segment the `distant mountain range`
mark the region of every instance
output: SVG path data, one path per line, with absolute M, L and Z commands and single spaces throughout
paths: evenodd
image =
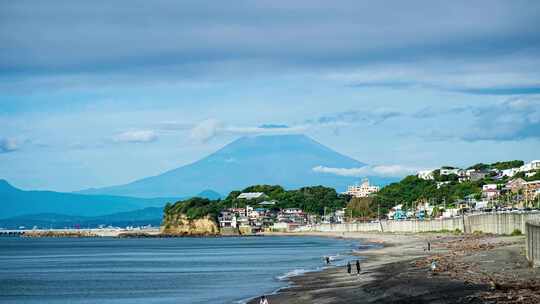
M 26 191 L 18 189 L 14 187 L 4 180 L 0 180 L 0 219 L 28 214 L 49 213 L 59 214 L 73 216 L 99 216 L 114 213 L 131 211 L 151 207 L 161 207 L 168 202 L 175 202 L 187 197 L 176 197 L 138 198 L 134 197 L 103 195 L 87 195 L 71 193 L 65 193 L 50 191 Z M 207 190 L 202 193 L 198 196 L 213 198 L 220 195 L 216 192 Z
M 100 216 L 89 217 L 85 216 L 69 215 L 50 213 L 43 213 L 17 216 L 5 219 L 0 219 L 0 227 L 6 229 L 17 229 L 23 225 L 27 230 L 35 226 L 43 229 L 82 228 L 95 228 L 101 225 L 117 227 L 136 226 L 142 226 L 151 225 L 156 227 L 160 225 L 163 213 L 163 208 L 159 207 L 149 207 L 143 209 L 132 211 L 116 213 Z
M 359 178 L 315 171 L 314 167 L 345 168 L 359 168 L 367 165 L 337 152 L 303 135 L 277 135 L 271 136 L 241 137 L 214 153 L 191 164 L 177 168 L 156 176 L 144 178 L 128 184 L 96 189 L 90 189 L 74 193 L 65 193 L 50 191 L 26 191 L 15 188 L 4 180 L 0 180 L 0 220 L 29 214 L 52 215 L 59 220 L 63 216 L 70 216 L 69 220 L 63 218 L 64 223 L 83 221 L 74 217 L 96 217 L 123 212 L 129 212 L 150 207 L 162 207 L 167 202 L 173 202 L 195 196 L 217 199 L 233 190 L 240 190 L 253 184 L 270 184 L 281 185 L 288 189 L 294 189 L 306 186 L 321 185 L 335 188 L 339 191 L 344 191 L 347 185 L 358 182 Z M 369 177 L 373 183 L 383 185 L 396 180 L 395 178 Z M 98 222 L 104 221 L 99 217 Z
M 322 185 L 336 188 L 341 191 L 345 189 L 347 185 L 358 181 L 357 177 L 340 176 L 327 173 L 316 172 L 312 169 L 318 166 L 338 168 L 356 168 L 365 166 L 366 164 L 341 154 L 323 145 L 304 135 L 274 135 L 269 136 L 243 137 L 238 139 L 212 154 L 194 163 L 171 170 L 159 175 L 141 179 L 127 184 L 97 189 L 89 189 L 78 192 L 85 194 L 114 195 L 148 198 L 163 196 L 170 197 L 189 196 L 199 192 L 204 189 L 212 189 L 225 195 L 233 190 L 239 190 L 252 184 L 278 184 L 290 189 L 314 185 Z M 386 184 L 397 179 L 370 177 L 371 181 L 377 184 Z

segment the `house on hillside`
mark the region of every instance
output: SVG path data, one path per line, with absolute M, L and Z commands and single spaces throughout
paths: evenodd
M 520 171 L 520 168 L 508 168 L 510 169 L 505 169 L 501 171 L 501 173 L 503 176 L 512 177 Z
M 469 179 L 474 182 L 479 181 L 485 178 L 489 175 L 489 172 L 485 171 L 475 170 L 474 171 L 469 173 Z
M 218 217 L 218 220 L 220 228 L 237 228 L 237 225 L 236 216 L 234 213 L 227 211 L 222 211 Z
M 506 190 L 510 191 L 515 194 L 524 189 L 526 181 L 521 178 L 517 178 L 509 181 L 506 183 L 505 188 Z
M 540 170 L 540 160 L 534 160 L 530 162 L 526 164 L 525 164 L 519 168 L 519 171 L 522 172 L 526 172 L 534 170 Z
M 244 192 L 246 193 L 242 193 L 236 198 L 239 199 L 244 199 L 248 200 L 255 199 L 263 198 L 267 198 L 266 194 L 265 194 L 262 192 Z
M 287 208 L 289 209 L 284 209 L 280 211 L 277 215 L 277 218 L 278 222 L 294 223 L 295 224 L 304 225 L 307 221 L 307 215 L 303 210 L 296 208 Z
M 524 195 L 526 200 L 530 202 L 530 201 L 534 201 L 536 199 L 540 196 L 540 180 L 536 180 L 534 181 L 526 182 L 525 184 Z
M 483 185 L 482 191 L 482 195 L 483 197 L 489 199 L 487 200 L 493 199 L 499 196 L 500 195 L 500 191 L 497 184 L 485 184 L 487 185 Z
M 532 172 L 527 172 L 525 173 L 525 177 L 529 178 L 534 176 L 535 174 L 536 176 L 536 171 L 530 171 Z

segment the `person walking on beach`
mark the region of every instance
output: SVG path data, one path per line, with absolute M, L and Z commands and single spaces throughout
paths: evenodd
M 259 302 L 259 304 L 269 304 L 268 300 L 267 300 L 266 296 L 263 295 L 260 299 Z
M 349 275 L 350 275 L 352 271 L 351 270 L 351 264 L 349 261 L 347 264 L 347 271 Z
M 356 266 L 357 274 L 359 275 L 361 271 L 361 268 L 359 260 L 356 260 Z

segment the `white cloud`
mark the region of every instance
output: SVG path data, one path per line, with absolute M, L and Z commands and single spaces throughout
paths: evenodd
M 367 167 L 353 168 L 339 168 L 320 166 L 320 165 L 313 168 L 311 169 L 315 172 L 332 174 L 342 176 L 359 176 L 366 175 L 368 171 Z
M 323 77 L 332 81 L 346 82 L 355 87 L 415 88 L 424 88 L 442 90 L 457 91 L 473 93 L 475 90 L 505 88 L 538 87 L 540 80 L 540 74 L 537 69 L 540 65 L 540 60 L 535 56 L 517 55 L 499 57 L 497 61 L 489 60 L 476 60 L 472 62 L 460 60 L 451 61 L 445 60 L 423 60 L 421 66 L 417 63 L 398 63 L 378 64 L 365 67 L 324 74 Z
M 208 119 L 203 121 L 202 121 L 195 125 L 191 130 L 190 134 L 191 138 L 204 142 L 209 140 L 217 135 L 223 130 L 224 126 L 220 121 L 213 119 Z
M 312 168 L 313 172 L 332 174 L 342 176 L 356 177 L 367 176 L 399 177 L 404 176 L 418 172 L 418 168 L 414 168 L 400 165 L 381 165 L 369 166 L 354 168 L 343 168 L 327 167 L 320 165 Z
M 144 143 L 153 142 L 157 140 L 158 138 L 157 134 L 153 131 L 151 130 L 137 130 L 133 131 L 128 131 L 118 134 L 114 137 L 114 141 L 117 142 L 140 143 Z
M 238 135 L 252 135 L 275 134 L 283 134 L 298 133 L 306 131 L 307 126 L 296 126 L 292 127 L 282 126 L 278 128 L 269 128 L 264 125 L 255 127 L 247 126 L 241 126 L 227 125 L 224 123 L 215 119 L 207 119 L 195 125 L 191 130 L 190 134 L 191 138 L 204 142 L 209 140 L 216 136 L 229 134 Z
M 420 169 L 399 165 L 378 165 L 380 166 L 376 166 L 372 167 L 372 169 L 375 174 L 375 175 L 382 176 L 403 176 L 416 173 Z
M 1 139 L 0 140 L 0 153 L 7 153 L 15 151 L 19 149 L 19 144 L 17 140 L 13 138 L 3 138 Z

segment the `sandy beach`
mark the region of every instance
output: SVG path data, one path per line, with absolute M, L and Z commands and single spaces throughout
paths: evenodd
M 540 303 L 540 268 L 530 268 L 524 256 L 524 236 L 516 236 L 430 234 L 334 233 L 301 233 L 304 235 L 359 239 L 359 244 L 376 243 L 383 246 L 372 249 L 359 251 L 357 254 L 362 257 L 362 271 L 358 276 L 353 264 L 353 275 L 349 275 L 344 267 L 337 267 L 290 278 L 290 286 L 268 297 L 270 303 L 303 303 L 382 303 Z M 255 299 L 247 303 L 255 304 L 259 301 Z M 431 250 L 426 250 L 429 241 Z M 292 235 L 290 234 L 271 234 L 273 235 Z M 431 269 L 434 261 L 435 268 Z

